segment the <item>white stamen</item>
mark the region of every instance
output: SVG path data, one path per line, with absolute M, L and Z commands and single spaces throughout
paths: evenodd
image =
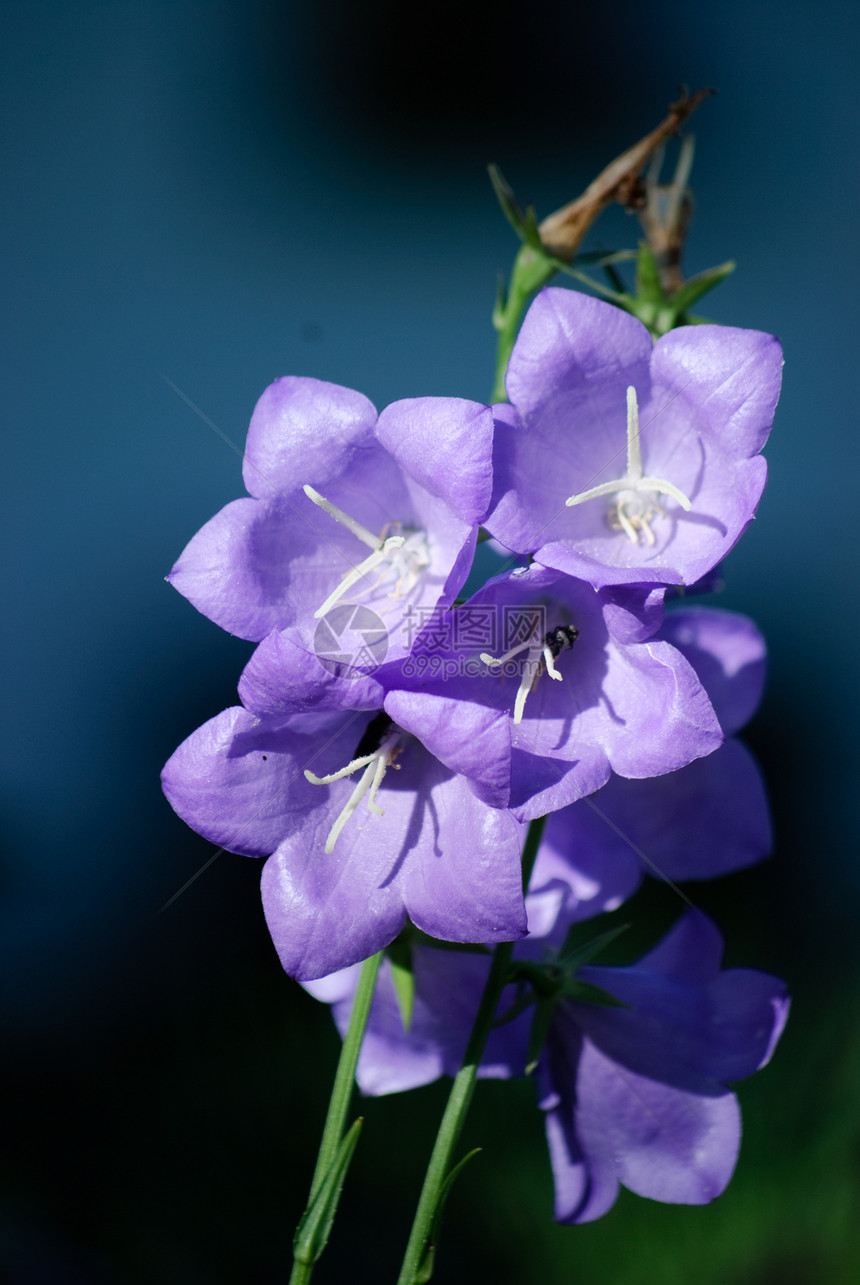
M 355 758 L 342 769 L 321 778 L 306 768 L 303 775 L 313 785 L 328 785 L 353 774 L 363 768 L 362 775 L 328 834 L 324 850 L 327 855 L 331 853 L 342 830 L 359 805 L 364 796 L 368 795 L 368 809 L 378 816 L 384 816 L 384 811 L 375 800 L 388 767 L 400 767 L 392 761 L 400 753 L 402 736 L 401 731 L 395 731 L 393 735 L 389 735 L 380 747 L 371 753 Z
M 556 667 L 552 651 L 548 644 L 543 647 L 542 654 L 546 670 L 550 677 L 561 682 L 563 677 Z
M 367 792 L 376 773 L 376 764 L 370 764 L 366 768 L 359 782 L 353 791 L 347 803 L 337 818 L 328 835 L 324 850 L 327 855 L 332 852 L 337 839 L 346 823 L 356 810 L 362 798 Z
M 375 815 L 384 816 L 384 811 L 376 802 L 376 796 L 380 787 L 390 760 L 384 755 L 380 755 L 377 761 L 368 799 L 368 807 Z
M 479 657 L 482 662 L 489 667 L 500 667 L 524 651 L 532 648 L 533 644 L 531 638 L 516 646 L 502 656 L 497 658 L 488 653 L 480 653 Z
M 523 652 L 527 653 L 521 676 L 520 683 L 515 699 L 513 720 L 515 724 L 521 723 L 527 698 L 541 672 L 541 658 L 546 662 L 547 652 L 552 663 L 552 656 L 548 646 L 533 637 L 513 648 L 502 656 L 497 658 L 487 653 L 480 653 L 480 660 L 490 668 L 502 666 Z M 562 678 L 556 671 L 552 676 Z
M 669 495 L 686 511 L 691 511 L 691 502 L 683 492 L 666 479 L 643 474 L 637 395 L 635 388 L 630 385 L 627 389 L 627 467 L 625 476 L 614 481 L 603 483 L 568 498 L 565 504 L 570 507 L 604 496 L 618 494 L 618 501 L 609 511 L 610 526 L 617 530 L 622 530 L 632 543 L 638 544 L 641 531 L 649 547 L 655 544 L 655 535 L 649 524 L 656 514 L 666 515 L 656 498 L 657 494 Z
M 392 551 L 405 545 L 405 537 L 389 537 L 380 548 L 371 554 L 358 565 L 345 574 L 337 588 L 328 596 L 320 607 L 314 613 L 314 619 L 322 618 L 343 596 L 353 585 L 387 558 Z
M 424 532 L 386 536 L 385 532 L 393 528 L 402 529 L 399 522 L 386 522 L 381 535 L 377 536 L 324 497 L 311 486 L 304 484 L 303 489 L 310 500 L 347 529 L 372 550 L 368 557 L 345 573 L 340 583 L 314 613 L 314 619 L 321 619 L 357 583 L 377 567 L 381 568 L 379 576 L 375 583 L 361 592 L 374 593 L 393 569 L 397 577 L 393 588 L 387 596 L 395 599 L 410 591 L 418 580 L 420 572 L 431 564 Z
M 313 785 L 327 785 L 351 775 L 360 768 L 365 767 L 371 763 L 377 758 L 379 751 L 374 751 L 373 753 L 354 759 L 343 768 L 324 777 L 319 777 L 306 768 L 304 774 L 307 780 Z

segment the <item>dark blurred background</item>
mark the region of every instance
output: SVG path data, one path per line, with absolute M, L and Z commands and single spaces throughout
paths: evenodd
M 772 477 L 756 523 L 729 562 L 723 604 L 756 616 L 773 653 L 767 699 L 748 735 L 770 778 L 777 835 L 777 855 L 758 869 L 693 892 L 727 932 L 728 960 L 788 976 L 796 1012 L 773 1065 L 740 1090 L 747 1130 L 737 1176 L 725 1197 L 708 1209 L 659 1206 L 624 1194 L 609 1217 L 582 1230 L 552 1226 L 550 1176 L 531 1084 L 482 1086 L 465 1141 L 483 1147 L 450 1201 L 437 1280 L 597 1284 L 854 1282 L 860 1272 L 853 1226 L 860 1164 L 856 820 L 857 337 L 857 22 L 854 5 L 743 0 L 698 7 L 679 1 L 475 5 L 440 0 L 417 13 L 387 2 L 35 3 L 2 5 L 5 473 L 5 890 L 2 913 L 11 1131 L 0 1263 L 12 1283 L 275 1282 L 287 1279 L 291 1235 L 305 1196 L 338 1045 L 328 1015 L 280 972 L 258 905 L 259 864 L 222 854 L 162 914 L 158 911 L 213 855 L 162 801 L 157 772 L 180 739 L 235 698 L 235 680 L 251 647 L 221 633 L 162 581 L 194 530 L 241 489 L 239 458 L 164 380 L 169 379 L 240 449 L 255 398 L 276 375 L 306 374 L 359 388 L 379 404 L 417 394 L 490 395 L 494 280 L 517 248 L 485 178 L 491 159 L 542 216 L 579 193 L 606 162 L 658 122 L 680 83 L 719 91 L 695 115 L 697 212 L 685 260 L 690 273 L 735 256 L 739 270 L 706 304 L 715 320 L 776 331 L 787 350 L 785 391 L 769 453 Z M 319 1282 L 393 1280 L 445 1088 L 364 1104 L 367 1124 Z M 618 209 L 596 228 L 602 245 L 635 245 L 639 227 Z M 655 886 L 639 904 L 661 930 L 681 906 Z

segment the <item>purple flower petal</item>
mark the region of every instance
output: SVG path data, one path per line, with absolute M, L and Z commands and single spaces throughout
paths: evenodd
M 548 288 L 539 294 L 528 312 L 511 358 L 508 389 L 513 408 L 496 408 L 494 506 L 484 525 L 500 542 L 518 553 L 533 553 L 537 562 L 600 587 L 629 584 L 692 584 L 705 576 L 732 547 L 752 517 L 764 485 L 767 467 L 758 455 L 773 419 L 781 376 L 781 351 L 775 338 L 760 333 L 713 326 L 678 328 L 652 345 L 646 328 L 614 307 L 570 291 Z M 628 387 L 635 389 L 636 406 L 628 407 Z
M 393 690 L 385 698 L 385 710 L 398 725 L 420 737 L 423 744 L 452 771 L 462 773 L 470 779 L 478 796 L 493 807 L 506 807 L 511 785 L 511 750 L 507 719 L 502 711 L 460 698 L 454 684 L 421 691 Z
M 555 1216 L 562 1223 L 583 1223 L 603 1216 L 614 1203 L 620 1183 L 642 1196 L 669 1203 L 705 1204 L 723 1192 L 735 1167 L 740 1138 L 740 1117 L 736 1097 L 727 1091 L 711 1097 L 684 1092 L 620 1066 L 585 1039 L 579 1048 L 572 1080 L 569 1058 L 552 1068 L 556 1076 L 563 1075 L 569 1087 L 547 1114 L 547 1133 L 556 1191 Z
M 587 798 L 549 816 L 543 840 L 556 853 L 556 875 L 562 879 L 568 852 L 572 887 L 577 886 L 584 866 L 605 872 L 608 888 L 624 889 L 621 900 L 632 893 L 645 873 L 673 881 L 713 878 L 749 866 L 767 855 L 773 845 L 767 800 L 761 774 L 750 752 L 733 738 L 713 753 L 674 772 L 640 781 L 613 776 L 594 799 Z
M 631 1007 L 621 1009 L 579 1004 L 574 1005 L 578 1027 L 613 1060 L 653 1079 L 693 1093 L 714 1095 L 725 1082 L 747 1077 L 765 1063 L 784 1022 L 787 1002 L 783 982 L 752 970 L 718 972 L 722 942 L 714 926 L 699 912 L 689 912 L 655 951 L 630 968 L 614 969 L 591 965 L 581 969 L 581 978 L 605 989 Z
M 761 699 L 766 673 L 766 647 L 760 631 L 751 620 L 736 613 L 705 607 L 687 607 L 670 612 L 660 630 L 660 636 L 680 650 L 696 671 L 710 698 L 724 731 L 728 735 L 741 729 L 755 712 Z
M 345 387 L 310 378 L 286 376 L 270 384 L 257 402 L 250 424 L 243 466 L 244 481 L 250 495 L 267 500 L 298 492 L 306 481 L 322 489 L 352 470 L 363 452 L 372 445 L 377 413 L 371 402 L 361 394 Z
M 406 474 L 430 492 L 444 500 L 448 508 L 469 526 L 483 521 L 491 498 L 491 475 L 487 466 L 492 451 L 493 415 L 487 406 L 457 398 L 426 398 L 401 400 L 386 408 L 380 415 L 376 430 L 378 439 L 400 463 Z
M 227 850 L 251 856 L 269 855 L 287 835 L 303 827 L 307 814 L 322 802 L 319 791 L 307 782 L 303 774 L 305 767 L 321 773 L 323 761 L 346 762 L 350 757 L 367 717 L 357 716 L 353 726 L 341 716 L 309 716 L 299 723 L 289 719 L 260 720 L 241 707 L 233 707 L 210 720 L 184 741 L 171 757 L 162 772 L 162 785 L 169 802 L 186 823 L 206 838 Z
M 284 969 L 301 980 L 323 976 L 377 952 L 398 934 L 408 913 L 417 926 L 431 935 L 463 942 L 512 940 L 526 932 L 519 859 L 521 833 L 508 814 L 480 803 L 462 779 L 450 773 L 415 742 L 409 742 L 396 765 L 399 771 L 389 770 L 377 796 L 383 817 L 363 812 L 346 823 L 331 853 L 323 853 L 329 832 L 350 795 L 353 783 L 345 780 L 317 788 L 322 805 L 306 818 L 302 829 L 286 837 L 265 867 L 262 885 L 267 922 Z
M 303 631 L 292 629 L 272 632 L 255 650 L 240 678 L 239 695 L 246 707 L 258 715 L 285 715 L 317 710 L 368 710 L 381 708 L 386 690 L 374 675 L 361 673 L 351 662 L 358 658 L 354 652 L 345 653 L 342 661 L 334 650 L 338 640 L 324 632 L 336 625 L 339 613 L 348 618 L 349 636 L 353 644 L 362 637 L 372 658 L 380 636 L 369 612 L 365 630 L 351 626 L 361 626 L 360 609 L 347 604 L 328 613 L 331 619 L 320 623 L 316 632 L 321 653 L 309 652 L 303 644 Z M 322 646 L 333 648 L 323 652 Z M 343 633 L 339 641 L 345 643 Z

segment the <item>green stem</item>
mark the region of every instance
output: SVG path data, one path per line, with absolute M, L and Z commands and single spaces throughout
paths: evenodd
M 356 1068 L 374 993 L 377 978 L 384 951 L 380 952 L 365 961 L 362 967 L 350 1017 L 349 1025 L 342 1046 L 310 1190 L 308 1205 L 312 1203 L 333 1163 L 340 1147 L 353 1090 Z M 311 1278 L 314 1263 L 295 1260 L 289 1285 L 305 1285 Z
M 494 950 L 490 971 L 460 1070 L 454 1080 L 429 1163 L 397 1285 L 419 1285 L 420 1279 L 429 1280 L 429 1276 L 418 1277 L 427 1253 L 429 1239 L 450 1165 L 451 1157 L 464 1123 L 473 1096 L 478 1069 L 494 1020 L 499 1000 L 508 978 L 514 943 L 506 942 L 498 945 Z M 546 818 L 540 818 L 530 824 L 523 850 L 523 889 L 527 889 Z
M 515 259 L 506 297 L 503 304 L 495 310 L 493 321 L 498 334 L 494 383 L 491 401 L 502 402 L 506 400 L 505 378 L 510 357 L 523 313 L 534 294 L 558 272 L 556 261 L 533 246 L 523 244 Z

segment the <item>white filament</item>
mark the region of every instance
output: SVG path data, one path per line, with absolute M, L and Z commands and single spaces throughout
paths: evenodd
M 384 816 L 383 810 L 375 800 L 388 766 L 399 767 L 394 761 L 401 748 L 401 733 L 395 732 L 374 752 L 356 758 L 334 773 L 321 777 L 306 769 L 303 774 L 312 785 L 328 785 L 353 774 L 363 768 L 361 777 L 329 831 L 324 851 L 330 855 L 341 832 L 349 819 L 355 812 L 364 796 L 368 794 L 368 809 L 378 816 Z
M 311 486 L 304 484 L 303 489 L 308 498 L 341 525 L 345 527 L 372 551 L 363 561 L 345 573 L 340 582 L 313 614 L 315 619 L 320 619 L 362 578 L 377 567 L 382 567 L 381 581 L 390 569 L 395 569 L 397 576 L 395 587 L 389 596 L 398 597 L 413 587 L 421 570 L 430 565 L 426 539 L 423 533 L 412 533 L 408 537 L 401 535 L 384 536 L 384 531 L 399 524 L 387 522 L 382 535 L 377 536 L 324 497 Z

